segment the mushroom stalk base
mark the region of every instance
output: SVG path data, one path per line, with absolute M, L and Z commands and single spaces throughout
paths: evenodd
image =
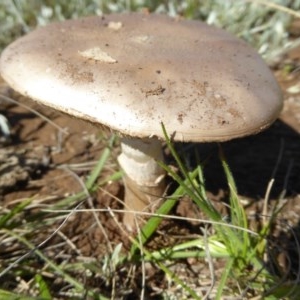
M 166 172 L 157 163 L 157 161 L 163 161 L 163 156 L 161 142 L 155 138 L 142 139 L 122 138 L 121 143 L 122 152 L 118 159 L 119 163 L 125 174 L 123 179 L 125 186 L 125 209 L 138 212 L 148 210 L 152 211 L 161 198 L 165 190 L 166 186 L 165 180 Z M 135 214 L 133 213 L 125 212 L 123 221 L 129 230 L 135 228 Z

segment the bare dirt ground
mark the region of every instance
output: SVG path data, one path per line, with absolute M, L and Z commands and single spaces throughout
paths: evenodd
M 88 123 L 72 118 L 36 104 L 12 91 L 4 82 L 0 81 L 1 93 L 29 106 L 42 113 L 62 128 L 68 129 L 68 135 L 60 135 L 59 130 L 49 123 L 22 106 L 1 102 L 0 111 L 9 119 L 12 130 L 12 139 L 2 143 L 0 150 L 0 183 L 1 207 L 10 208 L 24 199 L 32 197 L 48 203 L 83 190 L 79 178 L 85 178 L 103 150 L 108 133 L 103 134 L 100 129 Z M 278 225 L 274 233 L 274 239 L 285 251 L 280 251 L 282 268 L 286 270 L 291 280 L 298 271 L 299 257 L 296 251 L 293 233 L 300 239 L 300 85 L 300 47 L 288 53 L 274 71 L 284 91 L 285 104 L 279 120 L 270 128 L 261 134 L 225 143 L 222 146 L 237 184 L 238 190 L 254 229 L 259 226 L 262 213 L 265 193 L 270 180 L 274 178 L 269 207 L 271 208 L 284 190 L 286 195 L 279 201 L 286 204 L 278 218 Z M 70 255 L 68 259 L 75 255 L 85 257 L 102 258 L 107 251 L 107 244 L 103 231 L 95 223 L 95 219 L 91 212 L 85 212 L 71 217 L 60 231 L 73 243 L 67 250 L 59 246 L 47 251 L 47 255 L 63 259 L 61 252 Z M 206 144 L 204 145 L 178 145 L 178 150 L 189 150 L 188 162 L 192 167 L 195 163 L 195 149 L 200 154 L 200 158 L 205 162 L 204 167 L 207 188 L 212 201 L 226 200 L 227 190 L 225 178 L 218 157 L 218 144 Z M 85 201 L 80 208 L 123 208 L 117 198 L 122 199 L 123 189 L 122 182 L 111 182 L 91 196 L 91 201 Z M 125 247 L 129 245 L 127 237 L 108 213 L 101 213 L 97 215 L 102 224 L 112 247 L 123 241 Z M 178 241 L 180 235 L 197 233 L 197 228 L 188 222 L 184 223 L 173 222 L 163 224 L 161 232 L 168 231 L 172 241 Z M 161 274 L 154 273 L 149 281 L 149 295 L 155 297 L 154 290 L 165 284 L 160 281 Z M 118 169 L 116 159 L 119 150 L 116 146 L 102 176 Z M 183 201 L 176 209 L 176 214 L 194 217 L 188 201 Z M 53 228 L 49 227 L 32 241 L 37 244 L 53 232 Z M 46 245 L 59 245 L 63 240 L 62 234 L 51 239 Z M 170 239 L 164 240 L 164 234 L 156 240 L 160 245 L 170 243 Z M 8 249 L 0 249 L 0 260 L 7 255 Z M 117 220 L 121 220 L 121 215 L 116 215 Z M 185 276 L 195 276 L 191 273 Z M 291 268 L 288 260 L 292 261 Z

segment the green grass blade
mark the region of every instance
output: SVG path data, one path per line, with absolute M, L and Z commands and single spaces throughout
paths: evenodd
M 179 167 L 179 168 L 185 179 L 184 180 L 177 174 L 169 168 L 161 164 L 162 167 L 166 169 L 166 170 L 174 179 L 178 184 L 184 188 L 185 194 L 187 194 L 205 214 L 215 221 L 220 221 L 222 218 L 218 211 L 214 208 L 208 200 L 205 194 L 204 181 L 199 182 L 195 180 L 195 177 L 191 178 L 190 174 L 181 160 L 176 151 L 168 135 L 163 123 L 162 124 L 162 130 L 168 147 L 171 153 Z M 203 180 L 203 176 L 200 164 L 197 169 L 200 180 Z
M 177 275 L 172 272 L 164 265 L 160 262 L 157 262 L 157 264 L 161 270 L 163 270 L 168 277 L 172 279 L 177 285 L 182 287 L 183 289 L 187 291 L 192 298 L 190 299 L 200 300 L 201 298 L 198 294 L 183 281 L 180 278 L 179 279 Z
M 35 277 L 35 281 L 37 285 L 40 292 L 40 295 L 42 299 L 49 300 L 47 299 L 51 300 L 52 298 L 49 288 L 46 282 L 43 277 L 39 274 L 36 274 Z
M 230 271 L 233 269 L 234 265 L 234 259 L 228 259 L 228 260 L 225 267 L 221 277 L 221 279 L 218 286 L 217 293 L 215 299 L 217 300 L 222 299 L 222 296 L 224 288 L 227 282 L 230 275 Z
M 211 257 L 216 258 L 226 258 L 230 256 L 224 244 L 221 243 L 214 239 L 213 235 L 206 241 L 202 239 L 198 239 L 190 241 L 185 242 L 174 246 L 170 248 L 161 249 L 157 251 L 151 252 L 151 257 L 159 261 L 162 260 L 170 260 L 186 258 L 192 257 L 199 258 L 207 258 L 206 247 L 207 246 Z
M 32 201 L 32 199 L 26 199 L 16 206 L 11 210 L 7 213 L 1 216 L 0 219 L 0 228 L 9 227 L 11 227 L 11 224 L 7 224 L 13 219 L 13 217 L 20 213 L 24 211 L 24 210 Z
M 12 292 L 0 289 L 0 299 L 7 300 L 48 300 L 48 298 L 46 299 L 42 297 L 40 297 L 34 296 L 36 297 L 25 296 L 13 293 Z
M 90 175 L 85 184 L 87 189 L 90 190 L 93 186 L 97 180 L 105 165 L 105 164 L 111 153 L 111 150 L 116 139 L 116 137 L 114 134 L 110 139 L 108 143 L 108 145 L 103 151 L 100 158 L 97 163 L 97 164 Z
M 228 185 L 230 192 L 230 207 L 231 215 L 230 222 L 234 225 L 238 226 L 242 229 L 244 228 L 248 228 L 247 215 L 246 217 L 245 211 L 240 202 L 238 197 L 237 188 L 233 176 L 225 158 L 223 151 L 220 146 L 219 153 L 220 159 L 225 173 Z M 251 239 L 248 232 L 244 230 L 237 230 L 233 231 L 229 229 L 226 233 L 230 235 L 230 239 L 228 245 L 231 249 L 234 254 L 234 256 L 239 257 L 246 258 L 251 248 Z
M 300 284 L 295 282 L 288 282 L 278 286 L 271 289 L 271 292 L 266 292 L 264 295 L 264 299 L 271 299 L 272 296 L 273 298 L 274 299 L 290 299 L 287 297 L 291 297 L 291 299 L 300 299 Z

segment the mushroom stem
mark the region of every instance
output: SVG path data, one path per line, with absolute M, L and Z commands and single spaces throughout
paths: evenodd
M 123 180 L 125 185 L 125 207 L 127 210 L 142 211 L 153 207 L 162 196 L 166 188 L 165 177 L 166 173 L 165 170 L 158 165 L 157 161 L 163 161 L 162 144 L 157 138 L 148 138 L 144 139 L 123 137 L 121 140 L 121 146 L 122 152 L 119 157 L 118 160 L 121 167 L 125 173 Z M 135 217 L 133 213 L 124 213 L 124 223 L 129 229 L 133 229 L 135 225 L 134 221 Z

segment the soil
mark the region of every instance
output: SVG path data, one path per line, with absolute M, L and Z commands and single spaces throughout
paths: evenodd
M 0 81 L 0 94 L 16 99 L 20 104 L 14 104 L 4 101 L 0 102 L 0 112 L 7 117 L 11 125 L 12 135 L 8 140 L 2 138 L 0 152 L 0 177 L 1 209 L 9 209 L 29 198 L 34 198 L 35 210 L 83 191 L 82 183 L 95 165 L 108 141 L 111 134 L 88 123 L 40 106 L 10 89 L 4 82 Z M 277 225 L 272 236 L 273 243 L 281 246 L 278 256 L 283 271 L 288 273 L 289 279 L 294 279 L 298 271 L 299 257 L 295 247 L 295 236 L 300 238 L 300 83 L 300 47 L 287 53 L 279 64 L 273 68 L 284 92 L 284 108 L 279 119 L 269 129 L 258 135 L 223 143 L 222 148 L 232 171 L 242 200 L 253 229 L 257 229 L 261 223 L 261 217 L 263 213 L 269 214 L 273 206 L 285 204 L 278 217 Z M 122 199 L 124 192 L 122 180 L 108 182 L 84 200 L 80 207 L 89 209 L 89 211 L 73 214 L 60 229 L 60 233 L 55 234 L 42 249 L 45 255 L 58 261 L 66 260 L 70 262 L 82 259 L 101 260 L 121 242 L 125 250 L 130 246 L 129 234 L 121 223 L 122 214 L 105 212 L 93 214 L 90 208 L 122 209 L 122 203 L 117 199 Z M 222 210 L 225 217 L 228 212 L 222 201 L 227 201 L 228 189 L 223 170 L 218 158 L 219 146 L 215 144 L 177 144 L 177 148 L 180 153 L 187 153 L 186 162 L 192 168 L 197 160 L 195 156 L 196 151 L 204 167 L 205 181 L 209 196 Z M 171 245 L 190 235 L 201 233 L 197 225 L 192 222 L 165 221 L 161 226 L 160 230 L 148 246 L 152 249 L 158 249 L 162 246 Z M 210 277 L 207 265 L 197 261 L 179 262 L 173 269 L 184 278 L 190 278 L 190 282 L 194 285 L 195 274 L 201 273 L 200 293 L 205 295 Z M 162 274 L 149 265 L 146 269 L 148 278 L 146 290 L 149 299 L 156 299 L 157 295 L 168 285 Z M 134 277 L 130 282 L 119 284 L 120 294 L 127 295 L 131 299 L 138 299 L 141 288 L 140 275 L 141 270 L 135 270 Z M 173 212 L 180 216 L 196 218 L 202 214 L 195 209 L 189 199 L 183 199 Z M 119 169 L 116 160 L 119 149 L 117 143 L 98 182 Z M 61 220 L 32 236 L 32 243 L 37 245 L 50 236 L 61 222 Z M 104 287 L 103 279 L 86 277 L 86 284 L 108 292 L 112 289 L 111 282 Z M 265 194 L 270 180 L 274 179 L 267 211 L 263 210 Z M 11 249 L 0 249 L 0 260 L 2 267 L 6 266 L 5 259 L 15 249 L 11 245 Z M 21 104 L 26 105 L 50 119 L 62 129 L 57 129 L 51 123 L 37 115 Z M 51 283 L 58 289 L 60 284 L 58 278 Z M 125 275 L 119 270 L 118 279 Z

